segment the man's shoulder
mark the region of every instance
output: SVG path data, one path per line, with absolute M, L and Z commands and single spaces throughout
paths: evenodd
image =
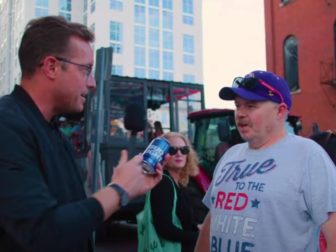
M 314 153 L 320 152 L 322 148 L 321 146 L 311 139 L 306 137 L 295 135 L 290 134 L 287 138 L 285 144 L 287 146 L 281 146 L 282 150 L 286 150 L 289 152 L 294 152 L 294 153 L 298 150 L 300 150 L 300 153 L 304 153 L 304 154 L 309 156 L 313 154 Z
M 12 95 L 4 95 L 6 96 L 2 96 L 0 99 L 0 108 L 5 108 L 4 106 L 8 105 L 6 104 L 10 104 L 14 103 L 14 99 L 13 99 Z
M 16 118 L 20 116 L 20 112 L 19 114 L 20 108 L 18 104 L 14 98 L 10 95 L 6 95 L 6 96 L 1 97 L 0 102 L 0 119 L 8 119 L 9 116 L 12 117 Z
M 18 103 L 15 98 L 14 98 L 10 95 L 6 95 L 0 99 L 0 123 L 2 128 L 6 127 L 9 128 L 19 128 L 20 126 L 24 126 L 28 122 L 25 114 L 21 107 Z
M 297 135 L 292 134 L 288 134 L 287 139 L 290 143 L 291 144 L 303 145 L 306 146 L 306 145 L 310 146 L 314 146 L 316 145 L 314 141 L 309 138 Z

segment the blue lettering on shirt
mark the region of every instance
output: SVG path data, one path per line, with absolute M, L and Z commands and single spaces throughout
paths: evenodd
M 255 174 L 263 174 L 268 172 L 276 167 L 275 161 L 272 157 L 272 159 L 268 159 L 261 163 L 261 162 L 246 164 L 246 159 L 242 160 L 229 162 L 225 164 L 223 168 L 219 170 L 219 175 L 216 181 L 215 180 L 215 185 L 217 186 L 223 182 L 227 182 L 231 179 L 233 181 L 247 177 L 249 177 Z

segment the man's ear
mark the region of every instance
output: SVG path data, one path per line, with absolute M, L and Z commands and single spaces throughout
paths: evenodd
M 287 117 L 288 113 L 288 108 L 286 104 L 284 103 L 282 103 L 278 105 L 278 112 L 279 116 L 283 117 Z
M 41 69 L 42 71 L 48 78 L 55 79 L 58 73 L 61 69 L 61 64 L 55 57 L 51 56 L 48 56 L 44 58 L 41 64 L 42 64 Z

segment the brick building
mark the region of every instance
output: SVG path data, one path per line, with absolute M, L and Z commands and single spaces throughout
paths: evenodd
M 313 131 L 313 125 L 317 124 L 320 130 L 332 129 L 336 129 L 336 19 L 336 0 L 264 0 L 265 12 L 266 42 L 267 69 L 276 73 L 281 76 L 285 77 L 289 84 L 293 95 L 293 104 L 292 113 L 298 115 L 302 116 L 303 128 L 302 134 L 306 136 L 310 135 Z

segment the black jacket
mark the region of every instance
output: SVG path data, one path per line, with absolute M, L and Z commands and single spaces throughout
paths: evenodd
M 182 252 L 192 252 L 194 249 L 198 235 L 198 230 L 193 211 L 189 198 L 188 193 L 185 188 L 181 186 L 179 187 L 174 181 L 174 185 L 169 178 L 164 176 L 157 186 L 152 189 L 151 194 L 151 206 L 153 218 L 153 223 L 158 235 L 168 240 L 180 242 L 182 247 Z M 176 215 L 180 220 L 183 230 L 175 226 L 172 221 L 172 214 L 174 195 L 174 187 L 175 187 L 177 196 L 176 211 Z M 169 176 L 168 172 L 164 173 Z
M 92 233 L 103 220 L 103 210 L 97 201 L 92 198 L 87 199 L 71 147 L 54 124 L 46 121 L 31 98 L 20 86 L 16 86 L 12 93 L 0 99 L 0 252 L 13 251 L 17 252 L 26 251 L 41 252 L 52 251 L 63 252 L 75 252 L 92 251 L 92 244 L 91 239 Z

